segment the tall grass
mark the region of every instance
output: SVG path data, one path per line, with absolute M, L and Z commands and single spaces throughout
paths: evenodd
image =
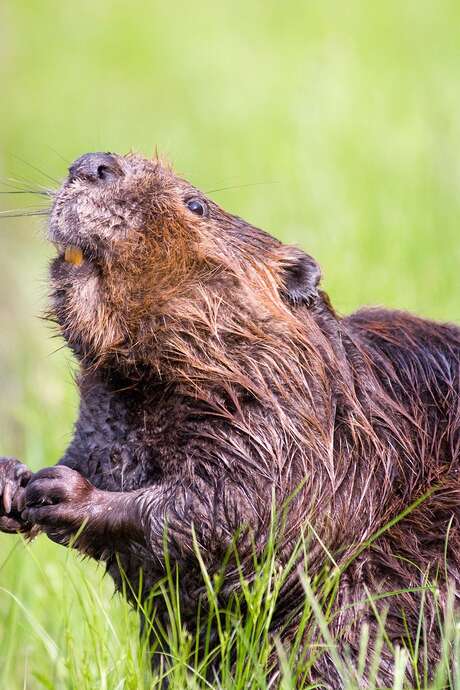
M 390 651 L 394 666 L 391 688 L 397 690 L 408 687 L 407 676 L 413 679 L 409 687 L 426 690 L 458 689 L 460 685 L 458 662 L 460 647 L 460 624 L 454 610 L 455 592 L 450 591 L 441 608 L 437 583 L 427 581 L 416 589 L 368 594 L 363 600 L 348 605 L 356 608 L 365 607 L 376 617 L 377 629 L 372 631 L 366 622 L 361 626 L 358 658 L 348 653 L 347 645 L 333 633 L 335 619 L 347 611 L 336 606 L 336 595 L 344 572 L 331 562 L 313 576 L 309 574 L 308 545 L 314 534 L 300 538 L 288 563 L 280 567 L 273 529 L 264 552 L 254 558 L 255 577 L 248 581 L 240 568 L 240 591 L 223 605 L 221 595 L 224 579 L 223 572 L 210 578 L 195 544 L 196 557 L 202 566 L 203 596 L 197 607 L 196 631 L 183 623 L 178 573 L 168 561 L 165 576 L 156 586 L 148 602 L 141 602 L 132 610 L 120 595 L 109 599 L 110 586 L 95 569 L 78 559 L 70 549 L 62 550 L 61 558 L 51 564 L 38 561 L 31 545 L 21 540 L 14 543 L 0 568 L 3 577 L 18 553 L 30 564 L 27 573 L 17 578 L 12 589 L 1 586 L 2 599 L 9 602 L 1 627 L 10 632 L 0 640 L 2 687 L 13 687 L 11 678 L 25 676 L 25 687 L 75 690 L 164 688 L 166 682 L 172 690 L 187 688 L 262 689 L 277 687 L 287 690 L 322 687 L 326 681 L 316 677 L 314 667 L 324 654 L 331 658 L 336 674 L 335 683 L 348 690 L 381 689 L 380 670 L 389 660 L 381 657 L 383 648 Z M 390 598 L 404 591 L 417 592 L 421 602 L 417 632 L 398 645 L 390 641 L 384 625 Z M 435 669 L 426 660 L 431 638 L 424 625 L 424 610 L 428 598 L 433 598 L 442 635 L 441 660 Z M 288 590 L 301 582 L 297 604 L 287 622 L 275 622 L 277 606 Z M 161 621 L 154 614 L 159 603 L 169 612 Z M 23 653 L 23 667 L 17 669 L 14 662 L 19 647 Z M 34 582 L 33 600 L 28 602 L 27 583 Z M 143 635 L 139 636 L 138 613 L 144 617 Z M 45 628 L 42 621 L 47 612 L 50 617 Z

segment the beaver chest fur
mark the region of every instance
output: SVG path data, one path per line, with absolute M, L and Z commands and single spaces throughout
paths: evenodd
M 406 591 L 385 600 L 387 637 L 395 644 L 417 631 L 421 594 L 415 590 L 429 577 L 437 578 L 442 592 L 449 581 L 460 587 L 459 477 L 460 430 L 460 330 L 455 326 L 432 323 L 404 313 L 370 308 L 341 319 L 319 287 L 320 271 L 314 259 L 225 211 L 157 159 L 96 153 L 78 158 L 54 198 L 48 233 L 58 252 L 51 266 L 51 314 L 79 363 L 80 410 L 72 442 L 60 462 L 33 475 L 14 458 L 0 461 L 1 529 L 11 532 L 43 531 L 54 540 L 103 561 L 120 589 L 123 570 L 135 593 L 142 573 L 142 598 L 165 573 L 165 550 L 180 575 L 184 619 L 192 626 L 203 584 L 194 544 L 195 539 L 209 574 L 218 573 L 233 540 L 250 579 L 252 549 L 263 550 L 270 532 L 273 498 L 277 507 L 290 503 L 277 544 L 280 560 L 286 562 L 303 528 L 312 524 L 317 540 L 310 541 L 309 570 L 319 572 L 331 554 L 339 565 L 350 562 L 339 588 L 335 605 L 344 610 L 335 620 L 336 632 L 352 659 L 359 654 L 360 623 L 365 616 L 373 636 L 377 625 L 372 609 L 352 606 L 372 593 Z M 327 650 L 315 664 L 315 674 L 333 688 L 341 685 Z M 422 502 L 364 551 L 359 547 L 407 507 L 425 496 Z M 440 634 L 434 624 L 427 656 L 433 664 L 440 654 Z M 238 589 L 238 574 L 228 572 L 221 593 L 223 600 Z M 391 684 L 391 653 L 384 648 L 381 683 Z M 434 622 L 434 607 L 429 603 L 426 620 Z

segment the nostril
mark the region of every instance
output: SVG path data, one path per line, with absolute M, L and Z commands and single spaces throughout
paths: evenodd
M 106 165 L 99 165 L 97 168 L 97 178 L 101 180 L 106 180 L 111 179 L 116 176 L 117 176 L 111 168 L 110 168 Z
M 75 161 L 69 169 L 69 177 L 70 181 L 77 179 L 88 180 L 92 182 L 96 182 L 101 181 L 106 182 L 110 182 L 119 177 L 123 177 L 123 172 L 115 156 L 109 153 L 92 153 L 86 154 Z

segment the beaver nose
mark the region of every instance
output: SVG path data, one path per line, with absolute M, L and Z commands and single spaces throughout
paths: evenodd
M 116 158 L 110 153 L 97 152 L 86 154 L 77 159 L 69 168 L 69 180 L 82 179 L 88 180 L 92 182 L 97 182 L 102 181 L 109 182 L 118 177 L 123 176 L 123 172 L 117 162 Z

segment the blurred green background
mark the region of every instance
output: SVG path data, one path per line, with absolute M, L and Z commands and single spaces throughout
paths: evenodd
M 460 321 L 458 228 L 460 215 L 460 2 L 452 0 L 389 0 L 377 3 L 302 0 L 177 3 L 108 0 L 69 2 L 54 0 L 3 0 L 0 6 L 0 189 L 7 192 L 11 185 L 56 187 L 73 158 L 92 150 L 159 152 L 170 158 L 178 171 L 204 190 L 228 188 L 211 194 L 217 202 L 285 240 L 300 244 L 321 262 L 325 285 L 338 311 L 346 313 L 364 304 L 380 304 L 412 310 L 427 317 Z M 17 455 L 34 468 L 55 462 L 69 440 L 77 403 L 72 381 L 72 363 L 40 316 L 46 302 L 46 265 L 51 252 L 43 238 L 44 219 L 5 219 L 0 219 L 0 453 Z M 78 592 L 81 578 L 97 587 L 101 575 L 88 563 L 82 568 L 62 550 L 42 539 L 29 548 L 13 537 L 0 537 L 0 679 L 5 687 L 68 687 L 68 655 L 62 612 L 66 610 L 83 656 L 88 637 L 80 626 L 81 610 L 71 599 L 67 611 L 62 583 L 73 581 Z M 1 194 L 1 208 L 43 208 L 41 198 Z M 114 620 L 123 621 L 123 606 L 109 599 L 110 583 L 105 583 L 100 597 Z

